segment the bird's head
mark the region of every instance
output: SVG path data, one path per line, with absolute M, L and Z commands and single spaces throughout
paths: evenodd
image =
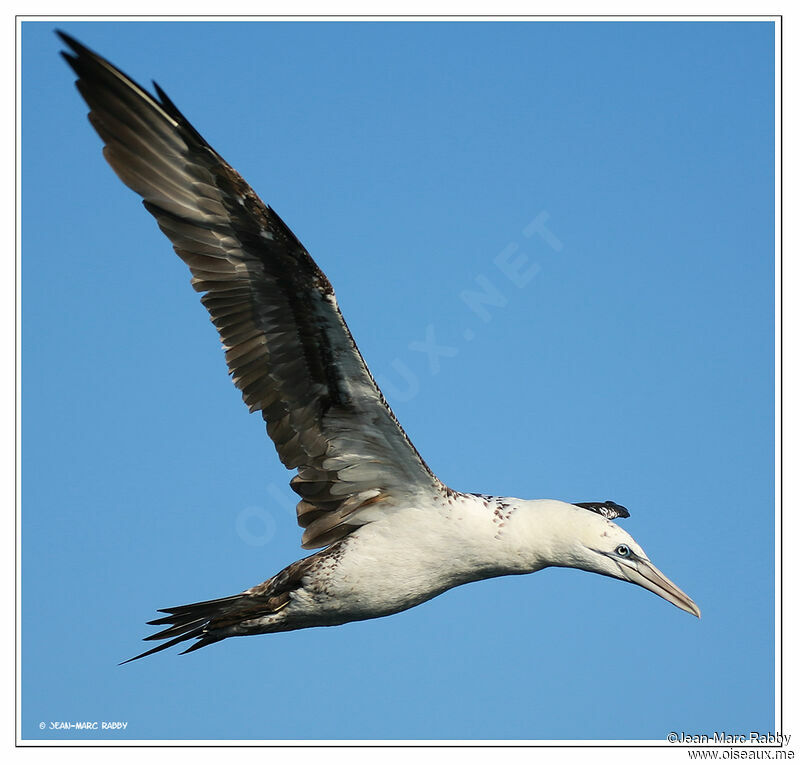
M 539 532 L 546 540 L 543 564 L 547 565 L 578 568 L 636 584 L 654 593 L 690 614 L 700 617 L 700 610 L 695 602 L 653 565 L 640 545 L 623 529 L 613 522 L 612 518 L 629 517 L 625 508 L 612 502 L 571 504 L 545 500 L 541 509 L 546 517 L 544 526 L 537 524 Z

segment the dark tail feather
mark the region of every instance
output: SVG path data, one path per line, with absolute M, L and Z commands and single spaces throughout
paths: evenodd
M 169 640 L 164 643 L 120 663 L 120 665 L 145 657 L 191 639 L 198 641 L 181 653 L 188 653 L 221 640 L 230 635 L 223 629 L 241 620 L 233 614 L 242 611 L 249 613 L 247 601 L 258 600 L 251 595 L 239 594 L 233 596 L 158 610 L 169 615 L 147 622 L 151 625 L 170 625 L 169 627 L 143 639 L 146 640 Z M 218 633 L 221 628 L 223 634 Z

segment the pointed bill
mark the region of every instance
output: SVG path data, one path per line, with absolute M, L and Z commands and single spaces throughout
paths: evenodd
M 699 608 L 691 598 L 679 588 L 650 562 L 640 558 L 620 567 L 628 580 L 656 594 L 681 609 L 700 618 L 701 612 Z

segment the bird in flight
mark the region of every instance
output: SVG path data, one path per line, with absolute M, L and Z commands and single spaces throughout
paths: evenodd
M 418 605 L 458 585 L 497 576 L 535 572 L 547 567 L 572 567 L 638 584 L 698 618 L 698 606 L 651 563 L 641 546 L 613 520 L 628 517 L 627 509 L 611 501 L 572 503 L 547 499 L 529 500 L 458 492 L 440 482 L 410 441 L 375 383 L 342 317 L 331 284 L 292 231 L 203 138 L 156 83 L 154 96 L 104 59 L 64 32 L 57 32 L 70 50 L 61 53 L 78 77 L 76 86 L 89 107 L 89 120 L 105 144 L 103 154 L 120 179 L 139 196 L 192 274 L 192 282 L 220 335 L 230 375 L 251 412 L 260 412 L 283 465 L 296 473 L 289 484 L 300 497 L 296 508 L 304 549 L 323 549 L 295 562 L 262 583 L 229 597 L 162 609 L 163 616 L 148 623 L 163 628 L 145 640 L 165 641 L 128 662 L 192 639 L 186 653 L 230 637 L 335 625 L 393 614 Z

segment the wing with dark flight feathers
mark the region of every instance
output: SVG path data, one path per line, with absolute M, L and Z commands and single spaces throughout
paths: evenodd
M 76 85 L 90 108 L 89 120 L 105 143 L 103 154 L 122 181 L 137 193 L 192 273 L 192 281 L 220 334 L 230 374 L 251 411 L 260 411 L 284 466 L 298 470 L 290 485 L 302 497 L 297 507 L 298 522 L 305 529 L 302 541 L 305 548 L 324 547 L 415 495 L 437 493 L 442 487 L 399 425 L 365 365 L 340 312 L 330 283 L 283 221 L 209 145 L 154 82 L 155 98 L 116 68 L 66 34 L 58 33 L 72 51 L 61 53 L 78 76 Z

